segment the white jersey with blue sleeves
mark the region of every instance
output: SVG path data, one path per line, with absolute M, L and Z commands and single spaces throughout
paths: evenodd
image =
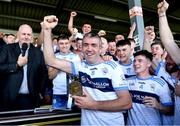
M 75 68 L 73 71 L 76 73 L 79 72 L 81 83 L 84 89 L 90 94 L 93 99 L 97 101 L 101 101 L 112 100 L 117 99 L 116 90 L 128 90 L 128 88 L 127 83 L 122 70 L 118 63 L 114 61 L 109 61 L 98 64 L 91 65 L 84 61 L 83 61 L 81 65 L 77 66 L 79 65 L 74 64 Z M 84 125 L 120 125 L 124 124 L 124 120 L 123 117 L 122 112 L 109 112 L 93 110 L 82 109 L 81 124 Z
M 155 74 L 159 77 L 163 78 L 168 84 L 169 89 L 171 93 L 171 96 L 173 100 L 173 105 L 174 103 L 174 93 L 175 79 L 166 71 L 165 66 L 166 65 L 165 61 L 161 61 L 158 65 L 158 66 L 155 71 Z M 174 121 L 174 115 L 168 115 L 162 114 L 162 119 L 163 125 L 173 125 Z
M 148 78 L 144 79 L 139 78 L 135 76 L 136 77 L 129 78 L 128 81 L 129 86 L 129 90 L 131 94 L 133 102 L 133 106 L 132 109 L 128 110 L 128 125 L 160 125 L 162 124 L 159 110 L 158 110 L 154 108 L 148 107 L 143 104 L 143 100 L 145 96 L 153 97 L 159 101 L 162 104 L 167 106 L 172 105 L 172 102 L 169 89 L 167 83 L 162 79 L 156 76 L 152 76 Z
M 54 78 L 52 82 L 53 82 L 53 94 L 67 94 L 67 74 L 65 72 L 61 71 L 60 70 L 55 78 Z M 67 54 L 60 53 L 56 53 L 55 56 L 56 58 L 60 59 L 64 59 L 70 61 L 77 62 L 75 63 L 80 63 L 81 61 L 79 56 L 78 55 L 71 52 Z
M 135 71 L 134 73 L 133 61 L 131 60 L 132 61 L 128 64 L 124 64 L 120 62 L 119 63 L 122 69 L 126 79 L 127 78 L 128 78 L 136 75 Z

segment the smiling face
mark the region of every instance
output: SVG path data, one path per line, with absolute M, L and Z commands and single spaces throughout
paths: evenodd
M 162 47 L 160 46 L 162 45 L 157 44 L 153 44 L 155 45 L 152 45 L 151 49 L 152 53 L 155 58 L 161 58 L 162 54 L 163 56 L 164 51 Z
M 91 32 L 91 25 L 89 24 L 84 24 L 82 28 L 83 34 L 85 34 Z
M 60 39 L 59 41 L 58 39 L 58 44 L 60 52 L 65 53 L 69 53 L 70 49 L 70 43 L 68 39 Z
M 108 51 L 111 55 L 115 55 L 116 49 L 116 42 L 114 41 L 110 42 L 108 44 Z
M 92 36 L 88 36 L 89 34 L 83 38 L 82 48 L 83 50 L 84 56 L 86 60 L 89 64 L 94 64 L 100 62 L 102 60 L 100 56 L 101 52 L 101 39 L 99 37 L 95 36 L 91 37 Z
M 29 25 L 23 24 L 25 25 L 21 25 L 19 28 L 19 30 L 17 36 L 18 39 L 20 44 L 25 43 L 29 44 L 33 42 L 33 34 L 32 29 Z
M 131 46 L 129 45 L 125 45 L 117 47 L 117 48 L 116 52 L 117 51 L 116 55 L 122 63 L 127 64 L 131 63 L 130 62 L 131 50 Z
M 134 70 L 138 76 L 147 75 L 149 74 L 149 69 L 151 65 L 151 61 L 149 59 L 142 55 L 137 55 L 139 56 L 134 57 Z

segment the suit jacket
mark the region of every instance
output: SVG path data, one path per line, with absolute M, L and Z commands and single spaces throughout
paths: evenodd
M 8 45 L 3 48 L 0 54 L 0 74 L 3 74 L 3 79 L 1 83 L 2 88 L 2 92 L 1 101 L 5 107 L 11 107 L 14 103 L 19 92 L 19 90 L 23 80 L 23 67 L 17 67 L 17 61 L 19 56 L 21 52 L 20 48 L 19 43 L 14 43 Z M 47 82 L 48 82 L 48 76 L 47 67 L 46 67 L 42 51 L 30 44 L 30 46 L 28 54 L 27 73 L 28 88 L 29 90 L 30 95 L 35 107 L 39 106 L 39 94 L 44 95 L 45 90 Z

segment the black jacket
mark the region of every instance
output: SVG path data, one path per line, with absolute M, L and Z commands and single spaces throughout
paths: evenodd
M 15 44 L 10 44 L 3 47 L 2 51 L 0 53 L 0 72 L 3 76 L 3 80 L 1 81 L 1 85 L 2 89 L 0 89 L 2 93 L 0 97 L 1 97 L 1 101 L 0 101 L 4 107 L 11 108 L 15 103 L 16 105 L 15 100 L 19 92 L 20 87 L 23 79 L 23 67 L 18 68 L 16 64 L 19 56 L 21 52 L 19 45 L 19 43 L 13 43 Z M 39 101 L 40 99 L 39 94 L 44 95 L 45 90 L 47 82 L 48 82 L 48 74 L 43 55 L 42 51 L 35 47 L 31 44 L 29 50 L 28 55 L 27 74 L 28 87 L 32 101 L 33 101 L 35 107 L 39 106 Z

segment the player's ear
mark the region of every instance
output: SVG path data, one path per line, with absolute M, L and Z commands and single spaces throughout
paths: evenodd
M 149 67 L 153 64 L 152 63 L 149 59 L 147 66 Z

